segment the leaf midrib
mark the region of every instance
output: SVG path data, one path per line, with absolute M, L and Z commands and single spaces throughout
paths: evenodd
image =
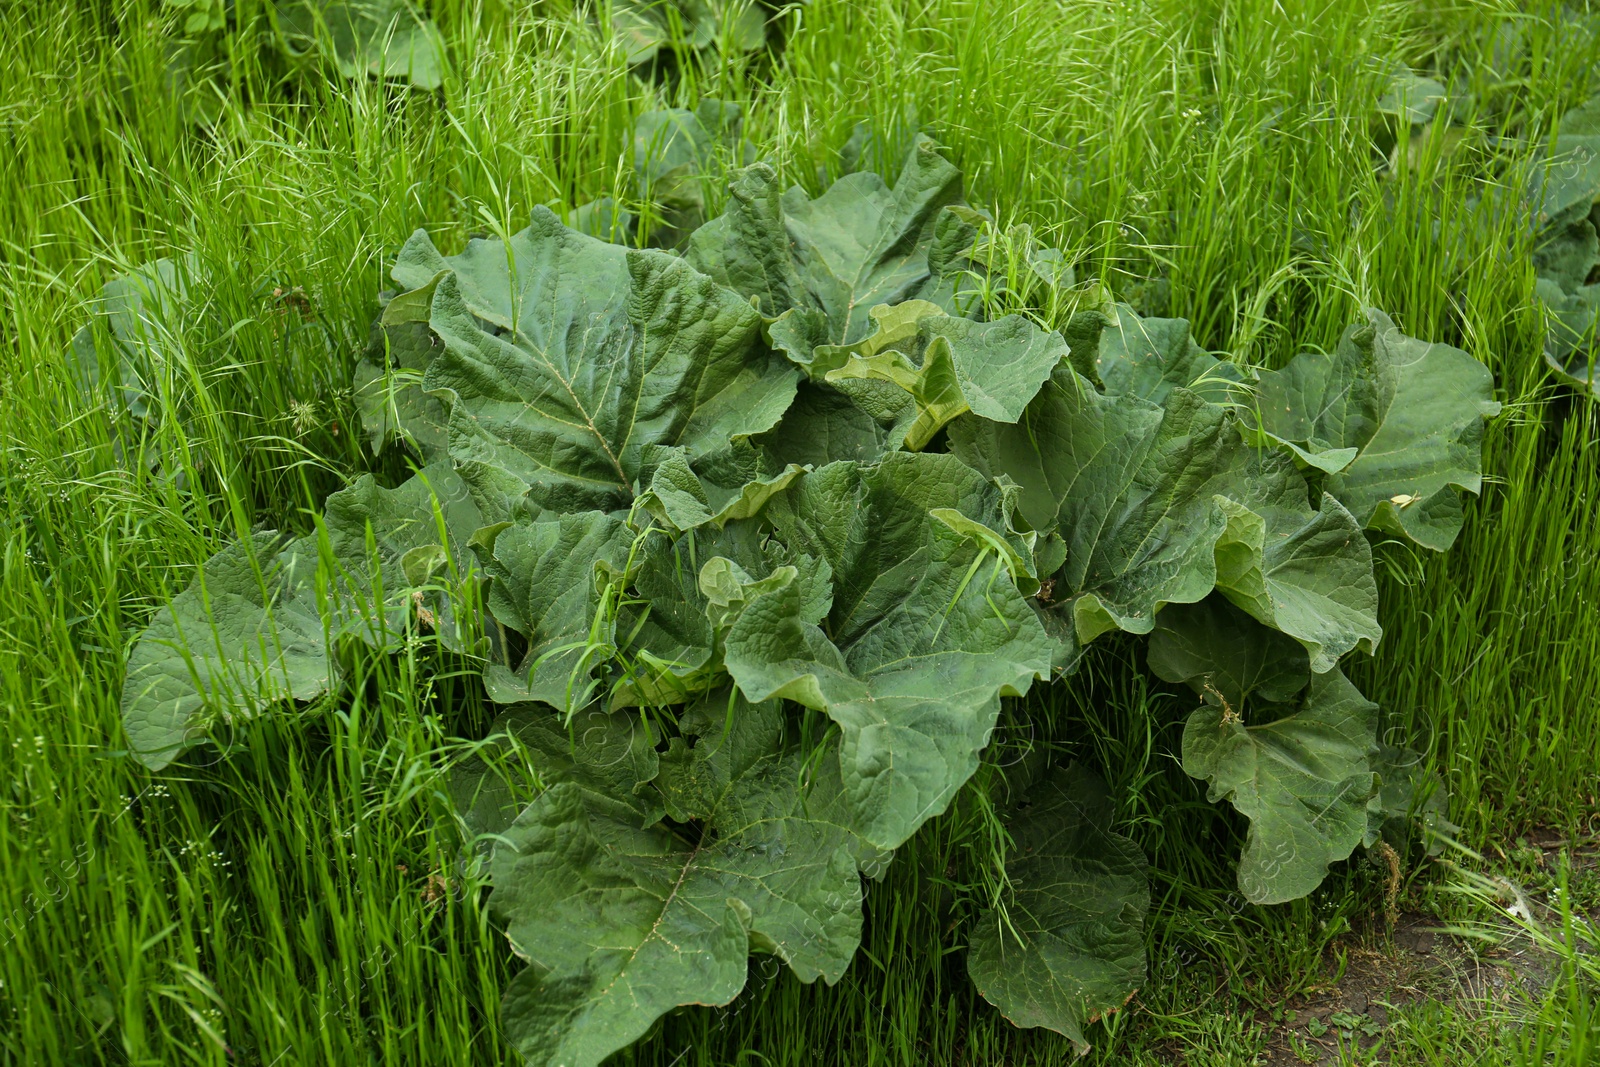
M 517 345 L 537 358 L 555 380 L 559 382 L 584 420 L 584 426 L 597 440 L 611 462 L 618 476 L 620 487 L 626 492 L 631 492 L 631 484 L 619 458 L 605 437 L 599 430 L 594 419 L 570 382 L 560 371 L 545 349 L 539 346 L 518 327 L 514 335 L 525 344 Z M 549 417 L 548 413 L 542 411 L 529 401 L 524 401 L 524 406 L 542 417 Z

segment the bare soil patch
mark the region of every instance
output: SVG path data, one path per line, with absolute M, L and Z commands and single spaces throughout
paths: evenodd
M 1560 960 L 1536 946 L 1508 917 L 1503 921 L 1504 937 L 1494 944 L 1450 935 L 1435 917 L 1403 912 L 1390 935 L 1341 945 L 1326 964 L 1327 981 L 1289 999 L 1279 1012 L 1259 1014 L 1259 1024 L 1271 1034 L 1264 1062 L 1270 1067 L 1327 1067 L 1341 1063 L 1341 1049 L 1371 1053 L 1360 1062 L 1378 1064 L 1387 1062 L 1380 1043 L 1395 1009 L 1428 1001 L 1448 1003 L 1476 1015 L 1513 1009 L 1545 992 L 1560 973 Z M 1520 848 L 1540 851 L 1532 863 L 1552 871 L 1562 850 L 1568 852 L 1575 875 L 1600 871 L 1600 840 L 1577 846 L 1553 836 L 1535 837 Z M 1560 921 L 1532 895 L 1521 900 L 1542 921 Z M 1340 973 L 1337 956 L 1343 954 L 1344 966 Z

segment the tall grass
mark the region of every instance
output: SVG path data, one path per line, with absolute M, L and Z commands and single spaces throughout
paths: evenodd
M 0 241 L 0 539 L 0 748 L 8 790 L 0 801 L 0 1058 L 15 1063 L 509 1063 L 493 1023 L 510 956 L 486 921 L 478 885 L 453 867 L 459 841 L 441 779 L 453 738 L 479 736 L 487 719 L 475 692 L 420 650 L 394 661 L 356 663 L 349 693 L 239 730 L 231 748 L 152 777 L 127 758 L 117 716 L 124 654 L 147 614 L 220 545 L 257 526 L 306 528 L 306 510 L 367 465 L 347 385 L 393 253 L 416 226 L 457 247 L 469 233 L 516 230 L 533 205 L 631 197 L 632 122 L 641 111 L 715 95 L 747 106 L 747 135 L 792 180 L 817 191 L 839 170 L 839 150 L 859 121 L 877 131 L 885 171 L 917 128 L 932 132 L 966 171 L 970 197 L 1051 234 L 1087 277 L 1159 304 L 1144 278 L 1164 278 L 1168 313 L 1189 318 L 1203 344 L 1241 360 L 1275 365 L 1306 346 L 1330 346 L 1364 303 L 1384 307 L 1410 333 L 1465 346 L 1491 367 L 1508 406 L 1488 433 L 1488 485 L 1447 557 L 1382 547 L 1384 645 L 1354 671 L 1399 738 L 1430 746 L 1468 840 L 1481 843 L 1538 823 L 1577 829 L 1600 812 L 1591 739 L 1600 736 L 1600 474 L 1598 409 L 1551 386 L 1540 364 L 1526 229 L 1509 207 L 1529 163 L 1525 142 L 1586 93 L 1600 46 L 1551 5 L 1058 0 L 817 0 L 789 11 L 782 57 L 710 57 L 647 83 L 582 15 L 554 5 L 436 2 L 453 63 L 441 95 L 290 71 L 264 42 L 264 5 L 240 0 L 217 124 L 198 128 L 164 94 L 177 16 L 153 0 L 78 5 L 19 0 L 0 11 Z M 1027 735 L 1102 768 L 1159 872 L 1150 986 L 1132 1013 L 1100 1029 L 1095 1056 L 1105 1063 L 1243 1057 L 1255 1039 L 1241 1012 L 1308 982 L 1325 948 L 1376 900 L 1372 874 L 1352 863 L 1315 899 L 1270 910 L 1240 906 L 1226 879 L 1240 828 L 1175 766 L 1184 699 L 1140 681 L 1114 645 L 1052 703 L 1019 708 L 996 765 Z M 837 988 L 809 988 L 753 964 L 750 992 L 728 1009 L 684 1012 L 624 1059 L 641 1064 L 1066 1063 L 1064 1042 L 1014 1031 L 971 994 L 959 946 L 996 873 L 992 802 L 1004 778 L 990 766 L 950 813 L 915 838 L 871 893 L 865 949 Z M 204 272 L 203 313 L 168 346 L 149 466 L 129 461 L 106 406 L 82 394 L 63 356 L 98 286 L 115 272 L 158 256 L 192 254 Z M 1374 105 L 1390 62 L 1427 63 L 1441 55 L 1465 76 L 1460 125 L 1401 146 L 1414 165 L 1378 173 Z M 311 314 L 283 300 L 299 287 Z

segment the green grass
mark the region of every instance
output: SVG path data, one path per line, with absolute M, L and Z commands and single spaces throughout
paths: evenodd
M 1048 0 L 815 0 L 793 12 L 782 58 L 679 64 L 660 85 L 630 75 L 621 54 L 557 4 L 435 2 L 455 67 L 440 97 L 289 72 L 259 40 L 260 0 L 238 0 L 222 122 L 199 131 L 162 94 L 172 15 L 152 0 L 67 4 L 17 0 L 0 10 L 0 337 L 0 750 L 8 789 L 0 803 L 0 1061 L 47 1064 L 511 1063 L 493 1024 L 511 957 L 485 917 L 480 885 L 451 872 L 459 844 L 441 779 L 454 738 L 480 737 L 488 718 L 473 689 L 419 649 L 395 661 L 352 663 L 360 681 L 345 696 L 237 730 L 226 760 L 211 752 L 153 777 L 124 754 L 118 711 L 124 653 L 146 618 L 213 550 L 256 525 L 305 527 L 321 497 L 367 467 L 347 384 L 393 253 L 417 225 L 457 247 L 469 232 L 516 230 L 535 203 L 568 207 L 602 194 L 628 199 L 632 121 L 640 111 L 715 95 L 747 105 L 747 134 L 790 180 L 820 188 L 858 120 L 881 131 L 886 165 L 920 125 L 966 170 L 971 198 L 1042 230 L 1118 293 L 1159 272 L 1205 346 L 1266 365 L 1332 342 L 1364 303 L 1383 307 L 1411 334 L 1462 345 L 1490 365 L 1507 408 L 1488 431 L 1485 488 L 1454 551 L 1440 558 L 1381 548 L 1384 643 L 1354 678 L 1385 709 L 1391 734 L 1430 749 L 1468 843 L 1481 846 L 1541 825 L 1583 833 L 1600 813 L 1595 748 L 1600 725 L 1600 409 L 1556 389 L 1543 374 L 1527 237 L 1501 205 L 1527 169 L 1526 139 L 1591 90 L 1600 40 L 1565 23 L 1557 5 Z M 1097 1063 L 1249 1063 L 1262 1039 L 1254 1014 L 1318 979 L 1320 963 L 1382 911 L 1381 878 L 1359 860 L 1340 868 L 1313 899 L 1269 910 L 1240 905 L 1228 879 L 1241 828 L 1175 765 L 1185 699 L 1130 672 L 1113 645 L 1051 704 L 1015 708 L 996 766 L 1031 738 L 1102 767 L 1156 872 L 1150 982 L 1134 1007 L 1094 1033 Z M 684 1011 L 620 1061 L 639 1065 L 1067 1063 L 1071 1049 L 1048 1034 L 1015 1032 L 970 991 L 959 946 L 995 880 L 992 799 L 1004 777 L 994 766 L 898 857 L 870 895 L 864 950 L 836 988 L 806 987 L 754 960 L 749 991 L 727 1009 Z M 210 273 L 205 316 L 183 335 L 160 388 L 189 418 L 160 425 L 150 445 L 185 486 L 121 462 L 106 412 L 79 394 L 63 356 L 100 282 L 129 264 L 193 251 Z M 1600 1024 L 1577 972 L 1516 1031 L 1449 1007 L 1406 1015 L 1392 1046 L 1396 1063 L 1586 1062 L 1562 1037 Z M 1460 139 L 1407 146 L 1419 163 L 1384 178 L 1372 166 L 1383 63 L 1438 60 L 1466 79 Z M 308 324 L 273 295 L 300 286 L 313 302 Z

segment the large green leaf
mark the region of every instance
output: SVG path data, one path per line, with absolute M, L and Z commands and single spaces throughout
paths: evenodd
M 1145 859 L 1133 841 L 1111 830 L 1114 812 L 1103 783 L 1079 765 L 1057 771 L 1027 793 L 1023 808 L 1006 821 L 1017 852 L 1007 859 L 1006 873 L 1011 889 L 1003 909 L 988 908 L 978 919 L 969 947 L 968 971 L 982 995 L 1018 1027 L 1046 1027 L 1071 1039 L 1081 1055 L 1090 1050 L 1082 1028 L 1124 1005 L 1146 977 L 1143 922 L 1150 903 Z
M 634 574 L 631 598 L 623 604 L 617 629 L 628 638 L 621 651 L 626 674 L 613 695 L 613 707 L 632 703 L 663 706 L 688 702 L 701 692 L 726 683 L 722 639 L 751 601 L 761 595 L 794 584 L 801 603 L 801 618 L 814 624 L 827 614 L 832 600 L 832 573 L 827 563 L 772 538 L 761 522 L 737 521 L 720 528 L 701 526 L 673 539 L 658 534 L 647 540 Z
M 1238 883 L 1247 900 L 1260 904 L 1279 903 L 1305 896 L 1320 884 L 1330 863 L 1347 858 L 1368 832 L 1368 805 L 1377 785 L 1369 757 L 1376 744 L 1376 706 L 1366 700 L 1338 669 L 1312 677 L 1299 706 L 1271 705 L 1255 708 L 1259 722 L 1246 724 L 1238 708 L 1205 705 L 1190 715 L 1183 737 L 1183 768 L 1189 775 L 1208 781 L 1210 802 L 1228 799 L 1251 823 L 1238 871 Z
M 261 533 L 248 541 L 235 542 L 207 562 L 194 582 L 157 613 L 130 654 L 122 698 L 123 723 L 134 756 L 156 771 L 170 764 L 185 748 L 204 741 L 211 718 L 240 722 L 269 704 L 286 699 L 309 700 L 327 690 L 330 672 L 321 620 L 299 595 L 302 589 L 286 587 L 281 538 Z
M 1371 848 L 1381 839 L 1402 852 L 1412 838 L 1414 830 L 1419 831 L 1424 849 L 1429 856 L 1439 854 L 1444 848 L 1442 837 L 1460 829 L 1448 820 L 1449 795 L 1439 774 L 1429 771 L 1426 756 L 1407 748 L 1380 742 L 1371 756 L 1371 763 L 1381 785 L 1368 804 L 1368 826 L 1364 844 Z
M 1226 403 L 1242 395 L 1243 374 L 1233 365 L 1217 359 L 1194 342 L 1186 319 L 1142 318 L 1127 304 L 1117 304 L 1104 310 L 1088 310 L 1074 317 L 1069 336 L 1073 347 L 1086 349 L 1073 355 L 1075 362 L 1092 356 L 1096 374 L 1109 394 L 1131 394 L 1162 405 L 1175 387 L 1185 389 L 1216 403 Z
M 1600 322 L 1600 285 L 1582 285 L 1567 293 L 1555 281 L 1540 277 L 1535 292 L 1545 304 L 1548 324 L 1545 351 L 1546 363 L 1562 380 L 1600 399 L 1600 358 L 1600 346 L 1595 345 L 1596 327 Z
M 1386 90 L 1377 102 L 1377 110 L 1409 125 L 1422 125 L 1432 120 L 1441 103 L 1449 97 L 1443 85 L 1436 80 L 1420 76 L 1402 64 L 1397 64 L 1391 74 Z
M 1364 526 L 1407 538 L 1424 547 L 1442 551 L 1454 542 L 1462 523 L 1461 490 L 1477 493 L 1481 485 L 1481 445 L 1484 420 L 1498 413 L 1500 405 L 1492 399 L 1492 379 L 1486 367 L 1461 349 L 1407 337 L 1380 311 L 1369 309 L 1366 322 L 1348 329 L 1333 353 L 1304 352 L 1279 371 L 1261 373 L 1257 401 L 1261 430 L 1312 455 L 1353 448 L 1358 454 L 1325 479 L 1324 485 Z
M 1600 100 L 1599 96 L 1564 114 L 1544 166 L 1534 172 L 1531 199 L 1544 226 L 1532 258 L 1539 277 L 1535 292 L 1547 311 L 1546 363 L 1563 381 L 1600 399 L 1600 379 L 1595 370 L 1595 327 L 1600 318 L 1600 285 L 1590 284 L 1600 263 L 1600 243 L 1596 236 L 1594 205 L 1600 194 Z
M 757 701 L 783 697 L 825 712 L 842 728 L 841 772 L 861 836 L 882 849 L 896 848 L 929 818 L 942 812 L 973 771 L 996 719 L 1001 695 L 1022 695 L 1050 666 L 1050 643 L 1014 586 L 994 527 L 1004 527 L 1002 503 L 982 479 L 950 456 L 896 453 L 874 468 L 839 462 L 804 476 L 768 506 L 768 514 L 792 551 L 802 551 L 828 563 L 833 575 L 833 603 L 819 626 L 806 619 L 807 598 L 796 582 L 750 601 L 725 637 L 725 665 L 746 697 Z M 988 537 L 934 515 L 935 511 L 961 512 L 990 533 Z
M 614 0 L 603 9 L 609 14 L 609 29 L 626 52 L 626 60 L 632 66 L 655 59 L 662 50 L 678 46 L 699 50 L 714 47 L 726 47 L 731 53 L 754 51 L 764 47 L 767 14 L 758 3 L 735 0 Z
M 804 981 L 838 981 L 859 942 L 861 886 L 852 831 L 836 819 L 830 798 L 808 796 L 806 766 L 810 755 L 788 739 L 779 706 L 735 703 L 725 691 L 708 699 L 682 717 L 683 733 L 662 756 L 656 787 L 667 808 L 693 829 L 680 835 L 663 824 L 645 825 L 650 812 L 644 799 L 596 791 L 571 780 L 554 785 L 518 816 L 493 854 L 491 908 L 528 964 L 504 993 L 502 1018 L 506 1033 L 532 1065 L 591 1067 L 642 1035 L 659 1016 L 683 1004 L 727 1004 L 744 986 L 750 951 L 777 954 Z
M 836 385 L 856 380 L 888 382 L 906 391 L 914 402 L 914 416 L 905 432 L 904 446 L 909 450 L 922 450 L 949 421 L 969 411 L 994 422 L 1015 423 L 1046 379 L 1067 355 L 1067 346 L 1059 334 L 1046 332 L 1017 314 L 982 323 L 949 315 L 933 303 L 912 299 L 894 307 L 878 306 L 869 312 L 878 330 L 854 345 L 815 348 L 810 373 Z
M 422 380 L 427 368 L 440 348 L 440 342 L 424 322 L 406 322 L 386 327 L 381 320 L 374 323 L 368 347 L 354 369 L 354 396 L 370 446 L 375 451 L 392 438 L 409 442 L 426 463 L 445 456 L 447 447 L 448 406 L 422 390 Z
M 650 479 L 648 492 L 640 496 L 641 503 L 663 524 L 682 531 L 709 524 L 720 525 L 757 514 L 771 496 L 783 490 L 804 469 L 795 463 L 783 464 L 765 450 L 740 441 L 724 449 L 692 457 L 682 448 L 664 449 L 657 453 L 659 461 Z
M 692 233 L 686 257 L 697 269 L 754 301 L 765 317 L 774 318 L 810 302 L 785 223 L 783 194 L 778 184 L 776 172 L 767 163 L 757 163 L 736 173 L 728 188 L 728 199 L 724 212 Z M 791 196 L 804 196 L 796 190 Z
M 1371 649 L 1380 637 L 1370 551 L 1349 513 L 1330 499 L 1316 512 L 1307 503 L 1307 485 L 1288 456 L 1247 443 L 1231 410 L 1151 376 L 1141 386 L 1164 396 L 1164 407 L 1129 392 L 1106 396 L 1067 365 L 1060 365 L 1015 426 L 969 416 L 951 423 L 948 436 L 953 453 L 989 477 L 1017 482 L 1016 508 L 1025 525 L 1038 532 L 1039 579 L 1051 579 L 1047 597 L 1039 597 L 1047 627 L 1058 642 L 1057 664 L 1070 665 L 1082 645 L 1113 629 L 1148 634 L 1162 605 L 1195 603 L 1217 587 L 1254 616 L 1305 643 L 1319 672 L 1356 647 Z M 1125 366 L 1107 363 L 1111 380 L 1134 380 Z
M 653 447 L 680 446 L 691 456 L 725 449 L 731 441 L 772 428 L 794 397 L 795 373 L 759 342 L 760 316 L 748 304 L 670 255 L 613 246 L 566 229 L 550 211 L 539 208 L 529 227 L 508 241 L 473 241 L 459 257 L 441 258 L 419 230 L 403 255 L 395 276 L 418 285 L 435 284 L 428 321 L 445 346 L 429 367 L 423 385 L 431 393 L 452 398 L 448 447 L 464 479 L 496 490 L 508 480 L 527 487 L 531 508 L 559 513 L 628 508 Z
M 813 201 L 797 186 L 778 197 L 775 172 L 761 163 L 736 178 L 726 213 L 694 233 L 688 252 L 689 261 L 718 281 L 755 300 L 765 314 L 780 319 L 771 326 L 772 342 L 801 364 L 809 363 L 816 344 L 851 345 L 872 331 L 868 310 L 878 305 L 937 296 L 940 282 L 931 276 L 928 259 L 941 209 L 958 201 L 961 187 L 959 171 L 939 155 L 931 139 L 919 136 L 892 190 L 875 173 L 859 172 L 842 178 Z
M 206 283 L 206 272 L 192 255 L 179 260 L 161 258 L 106 281 L 92 306 L 95 320 L 75 333 L 68 356 L 81 386 L 89 391 L 108 380 L 121 407 L 135 418 L 152 417 L 163 379 L 183 372 L 181 330 L 193 316 L 197 290 Z
M 433 22 L 423 17 L 408 0 L 276 0 L 277 25 L 293 51 L 309 51 L 325 41 L 338 72 L 346 78 L 374 77 L 405 80 L 417 89 L 432 90 L 440 88 L 448 63 L 443 37 Z
M 131 652 L 122 698 L 123 721 L 134 755 L 155 770 L 167 765 L 185 748 L 202 740 L 213 720 L 240 722 L 285 699 L 309 700 L 327 691 L 336 682 L 330 644 L 348 636 L 378 648 L 390 647 L 414 625 L 436 631 L 448 642 L 456 638 L 449 599 L 414 595 L 446 574 L 450 558 L 459 559 L 478 517 L 470 498 L 446 466 L 434 466 L 393 490 L 382 489 L 369 476 L 329 498 L 323 531 L 289 542 L 268 532 L 234 544 L 206 563 L 193 583 L 156 614 Z
M 953 453 L 989 478 L 1009 477 L 1020 486 L 1016 509 L 1032 530 L 1054 533 L 1065 545 L 1066 563 L 1054 582 L 1053 600 L 1072 622 L 1077 641 L 1086 642 L 1113 628 L 1147 634 L 1161 604 L 1198 601 L 1215 586 L 1214 546 L 1226 528 L 1226 517 L 1214 498 L 1218 493 L 1245 494 L 1262 462 L 1242 441 L 1226 411 L 1185 392 L 1174 392 L 1168 410 L 1133 395 L 1105 396 L 1069 367 L 1060 366 L 1015 426 L 969 416 L 950 425 L 949 439 Z
M 705 222 L 712 186 L 724 183 L 728 170 L 752 162 L 755 149 L 742 139 L 742 110 L 737 104 L 705 99 L 692 111 L 677 108 L 646 112 L 636 122 L 634 136 L 635 181 L 640 202 L 651 206 L 651 243 L 661 247 L 677 247 Z
M 637 219 L 633 213 L 622 206 L 612 197 L 602 197 L 576 206 L 567 216 L 567 224 L 573 229 L 600 240 L 621 245 L 634 245 Z
M 1532 256 L 1536 271 L 1541 281 L 1555 282 L 1561 290 L 1571 293 L 1588 283 L 1596 267 L 1600 265 L 1600 241 L 1591 218 L 1587 216 L 1573 224 L 1543 235 Z
M 1564 114 L 1532 177 L 1528 198 L 1539 223 L 1558 230 L 1587 216 L 1600 195 L 1600 98 L 1592 98 L 1587 103 Z
M 1378 596 L 1370 548 L 1353 516 L 1333 497 L 1324 493 L 1319 510 L 1312 512 L 1306 504 L 1305 485 L 1298 475 L 1282 470 L 1276 479 L 1258 482 L 1251 507 L 1229 499 L 1217 501 L 1228 523 L 1216 546 L 1217 588 L 1228 598 L 1267 625 L 1299 641 L 1310 654 L 1311 669 L 1319 673 L 1332 669 L 1342 656 L 1357 648 L 1372 654 L 1383 633 L 1377 619 Z
M 1115 628 L 1146 634 L 1162 604 L 1198 601 L 1215 586 L 1214 547 L 1227 522 L 1213 497 L 1245 486 L 1251 457 L 1222 410 L 1184 393 L 1166 410 L 1132 395 L 1106 397 L 1068 367 L 1060 367 L 1015 427 L 969 417 L 950 426 L 952 452 L 989 477 L 1008 476 L 1021 486 L 1017 509 L 1033 530 L 1053 531 L 1066 547 L 1066 562 L 1055 583 L 1052 597 L 1081 644 Z
M 526 653 L 515 669 L 489 663 L 483 675 L 490 698 L 504 704 L 537 699 L 567 712 L 586 706 L 598 695 L 590 673 L 614 652 L 614 603 L 605 609 L 600 601 L 608 588 L 621 584 L 635 536 L 622 520 L 599 512 L 579 512 L 547 521 L 514 523 L 494 535 L 486 568 L 491 578 L 488 606 L 495 620 L 526 638 Z
M 1165 681 L 1187 683 L 1208 702 L 1241 716 L 1248 700 L 1257 697 L 1268 704 L 1288 702 L 1310 682 L 1310 668 L 1306 651 L 1290 638 L 1253 620 L 1221 597 L 1214 595 L 1196 604 L 1166 606 L 1159 614 L 1148 647 L 1148 666 Z
M 880 418 L 846 394 L 824 383 L 800 381 L 794 402 L 776 427 L 753 440 L 778 463 L 820 467 L 834 461 L 847 460 L 868 463 L 875 461 L 894 448 L 892 442 L 897 436 L 904 440 L 903 409 L 889 411 L 887 419 Z
M 761 583 L 739 564 L 712 548 L 712 530 L 692 531 L 674 541 L 660 535 L 650 536 L 634 573 L 631 597 L 623 604 L 617 627 L 623 641 L 619 656 L 621 675 L 611 697 L 612 706 L 664 707 L 691 702 L 700 694 L 727 683 L 722 663 L 718 606 L 725 610 L 741 599 L 744 586 Z M 779 583 L 795 578 L 792 567 L 772 579 Z M 758 573 L 767 573 L 746 557 Z
M 611 814 L 642 826 L 658 821 L 666 810 L 659 796 L 649 785 L 658 773 L 657 736 L 648 721 L 634 714 L 588 708 L 568 718 L 545 704 L 529 703 L 510 706 L 498 717 L 474 756 L 452 770 L 449 781 L 450 795 L 466 827 L 484 853 L 492 853 L 497 837 L 506 831 L 525 807 L 553 784 L 571 782 L 584 791 L 592 808 L 611 806 Z

